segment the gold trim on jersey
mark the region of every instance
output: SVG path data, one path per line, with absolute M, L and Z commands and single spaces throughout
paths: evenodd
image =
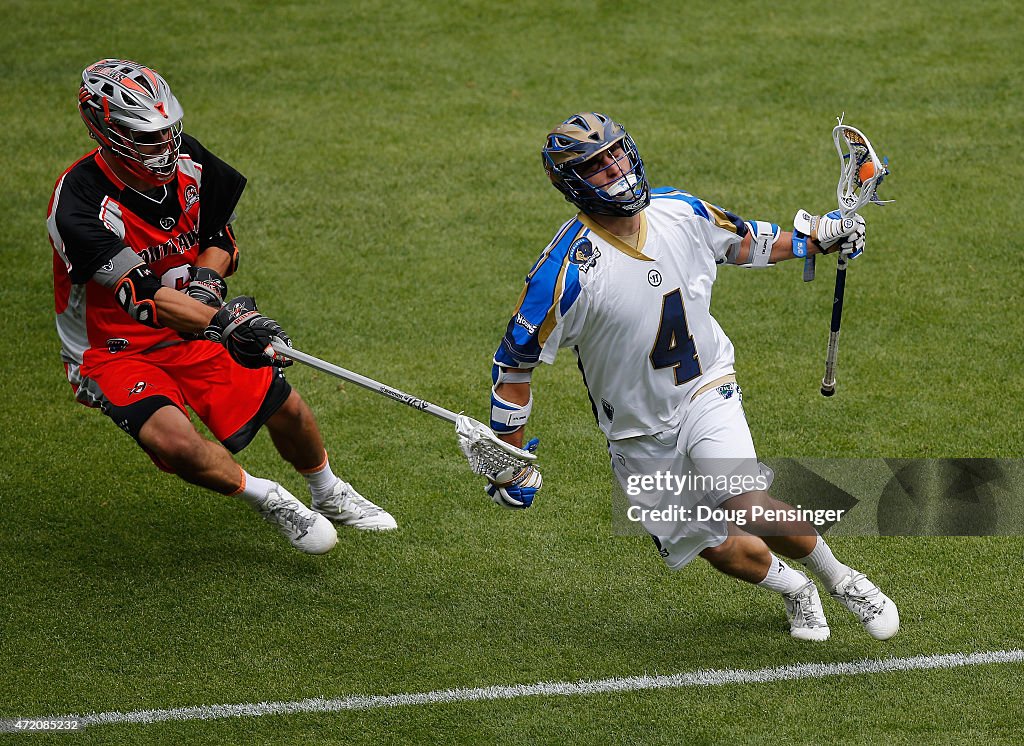
M 560 269 L 555 285 L 552 298 L 552 302 L 548 312 L 539 328 L 537 340 L 541 350 L 544 347 L 557 322 L 557 312 L 564 290 L 566 273 L 571 262 L 571 252 L 567 252 Z
M 717 227 L 727 230 L 735 234 L 738 233 L 738 228 L 734 222 L 726 216 L 724 211 L 718 207 L 702 200 L 701 202 L 712 217 L 714 222 Z
M 655 261 L 650 257 L 646 256 L 641 252 L 646 243 L 648 228 L 646 216 L 642 211 L 640 216 L 640 229 L 636 249 L 620 237 L 613 234 L 581 212 L 578 216 L 578 220 L 596 234 L 615 248 L 629 257 L 643 261 Z
M 734 373 L 724 375 L 709 382 L 700 387 L 691 397 L 691 402 L 704 393 L 721 385 L 728 383 L 734 383 L 738 382 Z

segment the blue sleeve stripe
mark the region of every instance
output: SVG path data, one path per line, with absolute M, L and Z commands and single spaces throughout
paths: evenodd
M 690 205 L 693 209 L 694 213 L 710 221 L 711 218 L 703 202 L 699 199 L 683 191 L 669 187 L 661 187 L 652 191 L 652 199 L 668 199 L 682 201 Z
M 574 241 L 589 229 L 574 219 L 562 229 L 531 271 L 513 317 L 509 322 L 502 342 L 494 358 L 500 364 L 512 367 L 522 364 L 536 363 L 543 347 L 554 328 L 559 314 L 567 312 L 580 293 L 579 268 L 570 261 L 569 248 Z
M 685 202 L 691 206 L 695 213 L 717 226 L 735 233 L 741 237 L 745 237 L 748 232 L 746 225 L 742 218 L 733 213 L 699 199 L 683 191 L 670 187 L 661 187 L 652 191 L 652 199 L 671 199 Z
M 571 262 L 567 269 L 565 285 L 560 304 L 560 313 L 563 317 L 571 307 L 578 297 L 581 291 L 581 286 L 579 280 L 579 265 Z
M 579 234 L 578 228 L 583 226 L 575 217 L 565 223 L 559 230 L 555 237 L 547 246 L 533 266 L 527 276 L 527 281 L 532 277 L 553 252 L 557 252 L 559 249 L 565 250 Z M 566 235 L 572 231 L 573 235 L 566 243 Z

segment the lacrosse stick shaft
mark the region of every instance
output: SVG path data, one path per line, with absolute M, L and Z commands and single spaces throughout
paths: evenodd
M 288 346 L 275 338 L 271 345 L 275 352 L 312 368 L 378 393 L 393 400 L 451 423 L 457 423 L 457 415 L 449 410 L 381 383 Z
M 837 272 L 830 328 L 830 333 L 827 347 L 824 376 L 822 380 L 821 391 L 822 396 L 830 396 L 834 395 L 836 385 L 835 372 L 844 299 L 846 278 L 846 262 L 840 261 L 837 267 Z
M 877 197 L 877 188 L 888 171 L 886 163 L 878 159 L 870 143 L 860 130 L 843 124 L 843 116 L 839 116 L 839 123 L 833 130 L 833 139 L 840 158 L 841 172 L 837 193 L 840 215 L 844 219 L 852 215 L 868 203 L 884 204 Z M 835 374 L 846 281 L 847 261 L 840 255 L 838 262 L 829 337 L 826 354 L 825 371 L 820 391 L 823 396 L 832 396 L 835 392 L 836 381 Z M 871 166 L 867 176 L 861 177 L 861 168 Z M 844 152 L 841 140 L 845 142 L 848 152 Z M 805 266 L 805 280 L 807 280 L 807 270 Z

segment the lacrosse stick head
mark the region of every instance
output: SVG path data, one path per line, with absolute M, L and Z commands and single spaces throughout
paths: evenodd
M 889 173 L 887 159 L 880 159 L 866 136 L 857 128 L 844 124 L 840 116 L 839 123 L 833 130 L 833 138 L 840 160 L 841 170 L 837 190 L 838 203 L 842 216 L 846 217 L 858 211 L 870 202 L 879 205 L 887 204 L 892 200 L 880 200 L 877 195 L 877 190 L 883 180 Z
M 460 414 L 456 417 L 456 430 L 460 449 L 467 458 L 471 469 L 474 473 L 485 476 L 493 476 L 509 470 L 518 471 L 534 462 L 536 458 L 535 454 L 518 448 L 499 439 L 490 428 L 470 417 Z

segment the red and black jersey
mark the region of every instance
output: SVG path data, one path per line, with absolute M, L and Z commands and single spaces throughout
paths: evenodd
M 122 182 L 95 150 L 81 158 L 57 180 L 49 207 L 47 223 L 52 246 L 57 327 L 70 382 L 76 387 L 91 368 L 119 356 L 137 354 L 154 346 L 181 340 L 175 331 L 165 328 L 150 328 L 133 320 L 117 302 L 112 289 L 92 279 L 96 273 L 127 247 L 137 253 L 166 287 L 181 289 L 187 280 L 188 270 L 203 249 L 215 245 L 234 251 L 233 238 L 227 227 L 246 183 L 244 176 L 183 133 L 176 175 L 167 185 L 142 194 Z

